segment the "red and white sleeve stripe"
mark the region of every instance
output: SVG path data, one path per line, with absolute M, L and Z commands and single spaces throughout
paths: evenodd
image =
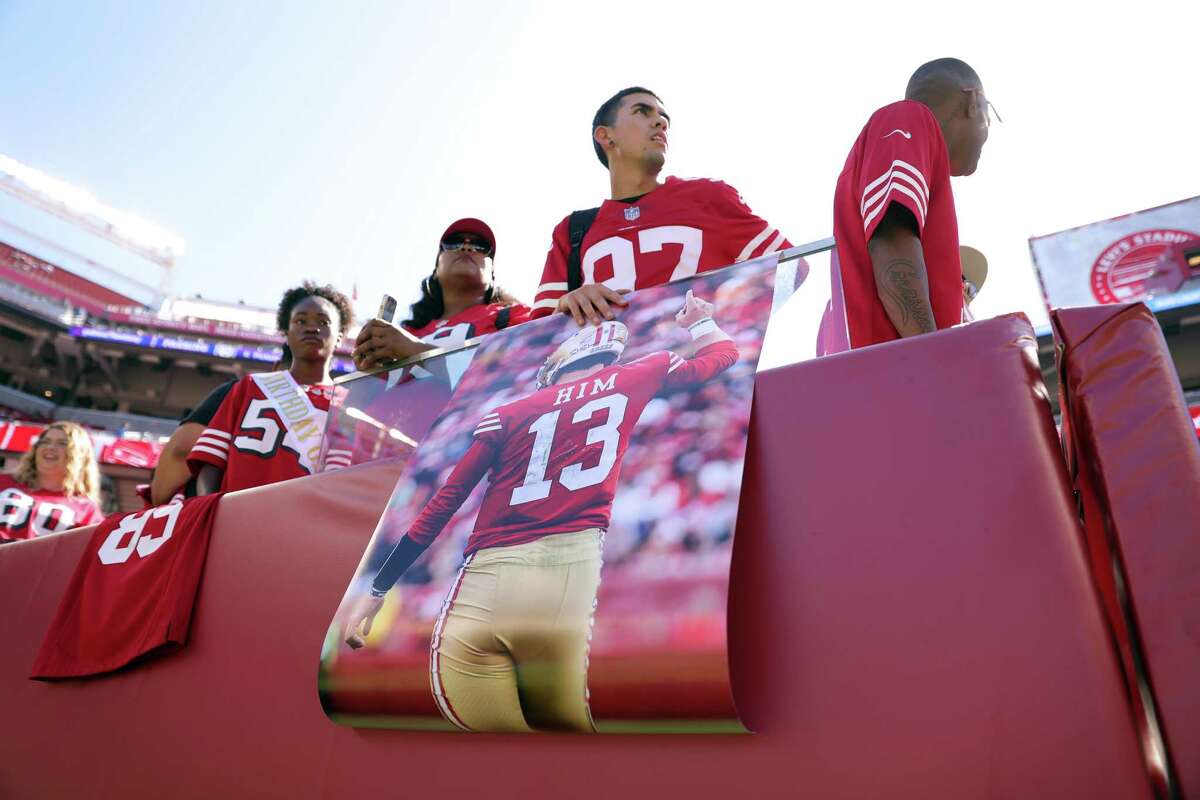
M 352 451 L 343 449 L 335 449 L 331 448 L 326 455 L 324 471 L 327 471 L 344 468 L 350 466 L 352 462 Z
M 540 285 L 535 296 L 535 300 L 531 308 L 535 311 L 542 309 L 549 309 L 550 313 L 556 310 L 559 299 L 566 293 L 568 284 L 565 282 L 548 282 Z
M 786 242 L 785 235 L 767 223 L 759 233 L 746 244 L 736 259 L 738 263 L 753 258 L 758 258 L 778 251 Z
M 232 438 L 231 433 L 207 427 L 198 439 L 192 449 L 192 453 L 204 453 L 217 459 L 222 462 L 227 461 L 229 445 Z
M 860 210 L 863 220 L 864 231 L 869 231 L 872 222 L 885 210 L 896 193 L 902 194 L 910 199 L 912 203 L 901 200 L 902 204 L 913 209 L 918 219 L 919 228 L 923 229 L 928 207 L 929 195 L 928 185 L 920 170 L 907 162 L 896 159 L 884 172 L 869 183 L 863 191 Z
M 497 431 L 502 429 L 501 420 L 498 412 L 492 412 L 481 419 L 474 432 L 475 436 L 491 431 Z

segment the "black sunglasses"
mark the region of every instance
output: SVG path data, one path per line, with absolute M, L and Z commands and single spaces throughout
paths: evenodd
M 485 241 L 463 240 L 460 239 L 444 241 L 440 243 L 441 250 L 445 252 L 453 252 L 463 250 L 467 250 L 482 253 L 487 256 L 491 256 L 492 252 L 491 246 Z

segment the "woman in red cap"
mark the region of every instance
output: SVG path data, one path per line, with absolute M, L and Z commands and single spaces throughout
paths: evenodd
M 493 260 L 495 252 L 495 237 L 489 226 L 479 219 L 465 218 L 452 223 L 442 234 L 434 271 L 421 284 L 421 298 L 411 306 L 410 317 L 398 326 L 380 319 L 372 319 L 364 325 L 356 340 L 353 356 L 356 367 L 364 370 L 431 350 L 457 346 L 469 339 L 526 321 L 531 310 L 495 284 Z

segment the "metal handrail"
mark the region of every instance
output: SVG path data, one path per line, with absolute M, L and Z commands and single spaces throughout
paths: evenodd
M 468 340 L 456 347 L 441 348 L 425 351 L 418 355 L 368 370 L 352 372 L 334 379 L 334 384 L 339 385 L 365 377 L 382 374 L 420 364 L 425 361 L 462 351 L 478 346 L 484 337 L 480 336 Z M 835 244 L 835 239 L 831 236 L 789 248 L 780 253 L 779 262 L 781 263 L 831 250 Z

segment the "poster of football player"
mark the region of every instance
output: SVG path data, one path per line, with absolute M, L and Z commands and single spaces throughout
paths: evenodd
M 355 465 L 380 459 L 406 459 L 424 438 L 450 399 L 454 388 L 475 354 L 475 348 L 460 348 L 464 341 L 446 342 L 447 353 L 433 351 L 416 363 L 385 370 L 357 373 L 337 381 L 338 389 L 330 405 L 320 456 L 322 469 Z
M 335 721 L 358 726 L 498 732 L 726 732 L 743 730 L 734 711 L 727 670 L 726 611 L 730 561 L 756 365 L 772 303 L 775 263 L 749 263 L 638 292 L 616 320 L 581 328 L 563 314 L 488 336 L 478 347 L 446 408 L 413 454 L 329 628 L 322 654 L 319 688 L 324 708 Z

